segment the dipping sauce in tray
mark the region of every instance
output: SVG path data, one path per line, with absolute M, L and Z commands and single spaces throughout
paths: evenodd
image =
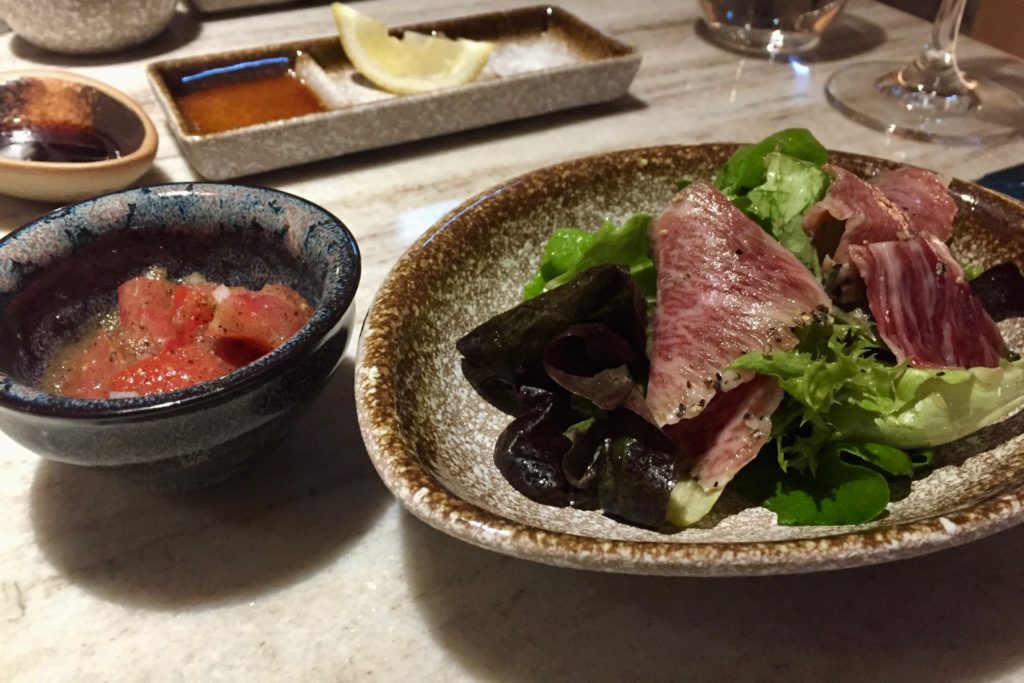
M 190 132 L 198 134 L 209 134 L 328 110 L 328 108 L 292 68 L 278 68 L 278 59 L 268 59 L 220 67 L 182 78 L 183 91 L 174 98 Z

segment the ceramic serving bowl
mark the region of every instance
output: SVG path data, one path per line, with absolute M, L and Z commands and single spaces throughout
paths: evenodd
M 387 486 L 412 513 L 429 524 L 470 543 L 515 556 L 558 565 L 608 571 L 673 575 L 736 575 L 804 572 L 882 562 L 964 543 L 1024 520 L 1024 443 L 1022 419 L 1012 419 L 938 451 L 936 470 L 914 483 L 909 495 L 891 504 L 883 517 L 859 527 L 778 527 L 773 514 L 727 492 L 700 526 L 665 534 L 620 523 L 595 511 L 549 507 L 529 501 L 505 482 L 492 462 L 495 439 L 511 419 L 479 398 L 461 373 L 455 341 L 480 323 L 518 302 L 522 286 L 536 268 L 544 242 L 554 228 L 573 225 L 597 228 L 606 216 L 621 220 L 639 210 L 657 214 L 670 200 L 680 179 L 710 179 L 736 147 L 725 145 L 650 148 L 607 154 L 546 168 L 511 180 L 470 199 L 452 211 L 406 252 L 381 287 L 364 324 L 356 374 L 356 398 L 361 429 L 371 458 Z M 960 206 L 953 250 L 964 262 L 989 265 L 1009 259 L 1024 261 L 1024 205 L 969 183 L 954 181 L 951 187 Z M 834 152 L 831 159 L 867 177 L 896 163 Z M 1023 337 L 1017 328 L 1003 330 L 1011 346 L 1020 347 Z
M 0 73 L 0 193 L 36 200 L 55 202 L 72 201 L 123 188 L 135 181 L 149 169 L 156 155 L 158 140 L 156 129 L 148 116 L 137 103 L 125 94 L 99 81 L 74 73 L 57 70 L 22 70 Z M 102 142 L 117 151 L 118 157 L 95 161 L 44 161 L 19 158 L 26 147 L 19 142 L 25 137 L 50 131 L 54 136 L 77 132 L 91 141 Z
M 169 24 L 175 13 L 178 0 L 0 0 L 0 14 L 18 36 L 41 48 L 61 53 L 84 54 L 112 52 L 137 45 L 157 35 Z
M 360 275 L 360 255 L 352 235 L 338 219 L 316 205 L 284 192 L 238 185 L 185 183 L 140 188 L 103 196 L 57 210 L 0 240 L 0 429 L 45 458 L 115 472 L 157 488 L 192 488 L 214 483 L 243 468 L 248 461 L 272 447 L 301 408 L 314 396 L 339 363 L 352 327 L 352 303 Z M 117 285 L 154 265 L 164 266 L 173 278 L 199 272 L 210 280 L 257 289 L 269 282 L 281 282 L 300 292 L 314 307 L 313 317 L 296 335 L 268 355 L 221 378 L 171 392 L 110 400 L 74 399 L 48 394 L 36 388 L 44 365 L 54 350 L 77 336 L 84 322 L 114 307 Z

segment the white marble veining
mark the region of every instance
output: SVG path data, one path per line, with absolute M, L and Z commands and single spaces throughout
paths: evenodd
M 964 547 L 891 565 L 809 576 L 718 580 L 677 580 L 591 574 L 531 564 L 470 547 L 427 528 L 400 509 L 374 474 L 358 436 L 351 393 L 352 365 L 349 359 L 288 441 L 252 471 L 216 489 L 184 495 L 150 494 L 101 475 L 41 461 L 0 434 L 0 681 L 327 680 L 795 680 L 1024 681 L 1024 595 L 1018 580 L 1024 557 L 1024 528 Z M 356 305 L 365 312 L 375 289 L 404 247 L 450 205 L 512 175 L 561 160 L 610 149 L 668 143 L 755 139 L 785 125 L 807 125 L 830 147 L 913 162 L 967 179 L 1024 160 L 1024 140 L 991 147 L 950 148 L 891 138 L 850 123 L 826 104 L 821 87 L 835 66 L 859 58 L 910 57 L 928 34 L 927 24 L 866 0 L 853 1 L 820 59 L 793 64 L 743 58 L 710 46 L 695 34 L 696 3 L 685 0 L 564 0 L 560 4 L 644 51 L 644 63 L 626 100 L 256 176 L 246 181 L 284 189 L 321 204 L 347 222 L 363 248 L 364 274 Z M 263 11 L 200 18 L 182 8 L 168 32 L 146 47 L 120 55 L 77 59 L 44 53 L 9 34 L 0 35 L 0 69 L 44 65 L 71 68 L 123 89 L 140 101 L 157 123 L 163 139 L 156 164 L 144 183 L 194 178 L 177 149 L 145 80 L 143 65 L 150 60 L 329 34 L 334 24 L 325 4 L 302 3 Z M 439 0 L 428 3 L 369 0 L 358 5 L 389 23 L 402 23 L 502 7 L 498 0 Z M 997 67 L 1020 85 L 1024 78 L 1004 54 L 964 39 L 963 62 Z M 54 207 L 0 197 L 0 232 L 6 232 Z

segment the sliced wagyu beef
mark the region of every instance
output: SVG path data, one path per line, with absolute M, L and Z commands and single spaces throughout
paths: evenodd
M 661 427 L 700 415 L 719 390 L 730 390 L 751 376 L 725 372 L 725 368 L 747 351 L 789 350 L 797 343 L 791 329 L 810 322 L 815 314 L 829 310 L 829 297 L 809 270 L 709 184 L 696 183 L 681 192 L 650 227 L 650 240 L 657 271 L 658 297 L 653 329 L 647 402 L 655 422 Z
M 919 234 L 932 234 L 942 240 L 950 238 L 956 206 L 941 180 L 932 172 L 917 167 L 906 167 L 884 172 L 867 181 L 840 166 L 828 165 L 824 169 L 834 177 L 824 198 L 809 210 L 804 218 L 804 228 L 811 237 L 822 259 L 823 271 L 831 277 L 830 290 L 839 302 L 850 303 L 864 299 L 863 282 L 849 254 L 851 246 L 909 239 Z
M 880 335 L 900 361 L 907 359 L 912 366 L 928 368 L 995 366 L 1009 353 L 995 323 L 972 292 L 961 268 L 942 241 L 933 235 L 925 234 L 905 240 L 851 246 L 850 255 L 865 281 L 869 307 L 876 321 Z
M 687 472 L 704 489 L 708 491 L 722 488 L 745 465 L 752 460 L 771 435 L 771 417 L 783 398 L 783 391 L 774 377 L 757 376 L 727 392 L 719 392 L 704 411 L 694 418 L 682 420 L 665 428 L 665 432 L 676 445 L 682 470 Z
M 804 218 L 804 228 L 812 238 L 820 254 L 828 254 L 836 263 L 848 263 L 847 253 L 850 245 L 864 244 L 908 238 L 913 234 L 906 213 L 878 188 L 866 182 L 848 170 L 834 165 L 825 165 L 824 170 L 833 176 L 833 181 L 824 198 L 809 210 Z
M 952 234 L 952 224 L 957 208 L 944 183 L 932 171 L 910 166 L 883 172 L 868 181 L 863 180 L 854 173 L 836 165 L 828 165 L 823 168 L 834 178 L 824 198 L 809 210 L 804 219 L 804 226 L 822 252 L 829 253 L 836 262 L 846 262 L 845 256 L 849 245 L 905 239 L 917 234 L 930 233 L 944 241 Z M 836 227 L 835 222 L 843 224 L 838 232 L 829 229 Z
M 906 214 L 911 231 L 915 234 L 929 233 L 944 241 L 950 238 L 957 208 L 945 185 L 935 173 L 918 167 L 905 166 L 894 170 L 886 171 L 872 178 L 869 182 L 876 187 Z

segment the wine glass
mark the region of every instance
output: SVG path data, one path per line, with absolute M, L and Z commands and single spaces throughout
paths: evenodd
M 1011 137 L 1024 131 L 1024 99 L 1009 88 L 977 74 L 966 75 L 958 67 L 955 51 L 957 39 L 967 0 L 942 0 L 933 26 L 931 40 L 911 63 L 878 61 L 855 64 L 840 69 L 831 76 L 825 87 L 829 102 L 848 117 L 873 128 L 921 140 L 958 144 L 977 144 Z

